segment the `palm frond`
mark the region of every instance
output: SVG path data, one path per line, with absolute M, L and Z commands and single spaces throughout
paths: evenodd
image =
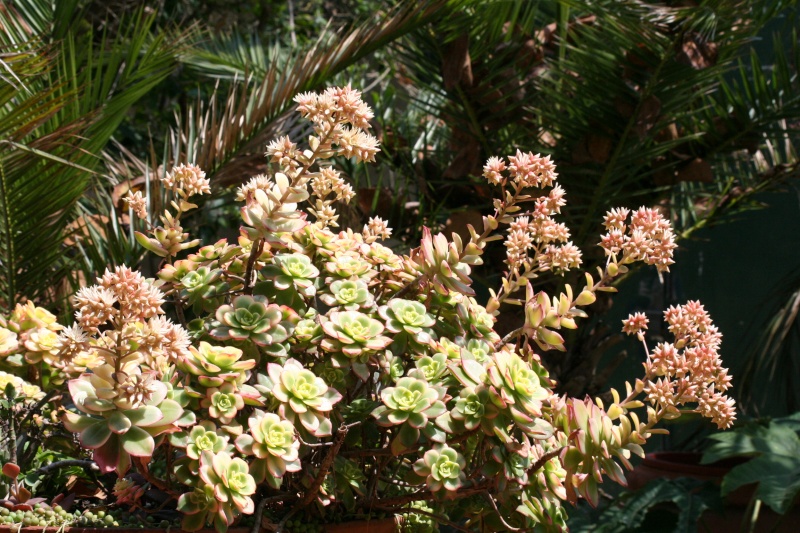
M 745 365 L 739 373 L 738 386 L 744 405 L 757 411 L 765 407 L 767 402 L 783 402 L 783 404 L 769 406 L 788 413 L 796 412 L 800 404 L 800 400 L 798 376 L 800 376 L 800 360 L 797 353 L 800 348 L 800 277 L 794 275 L 778 284 L 779 289 L 772 291 L 767 318 L 764 322 L 758 324 L 758 329 L 761 333 L 755 337 L 747 351 Z M 758 383 L 764 383 L 766 379 L 770 383 L 769 392 L 755 389 Z
M 216 93 L 207 101 L 200 99 L 177 118 L 177 125 L 170 132 L 169 163 L 191 162 L 204 168 L 215 186 L 221 187 L 237 183 L 264 168 L 263 151 L 267 141 L 274 135 L 277 123 L 289 108 L 295 95 L 316 87 L 331 77 L 387 43 L 428 22 L 448 4 L 448 0 L 428 0 L 421 2 L 405 2 L 385 17 L 365 21 L 348 30 L 340 32 L 326 31 L 310 48 L 292 53 L 285 53 L 276 48 L 259 56 L 257 61 L 268 61 L 267 65 L 250 63 L 252 57 L 243 58 L 244 66 L 220 57 L 216 64 L 229 76 L 248 75 L 232 85 L 225 97 Z M 200 68 L 210 66 L 209 53 L 184 56 L 185 60 Z M 157 171 L 158 163 L 152 160 L 152 168 Z
M 450 142 L 440 155 L 446 166 L 441 173 L 455 179 L 477 174 L 488 156 L 512 153 L 517 148 L 551 154 L 559 166 L 560 181 L 568 192 L 568 224 L 576 230 L 572 238 L 583 247 L 595 239 L 603 213 L 614 204 L 631 207 L 656 202 L 678 192 L 699 198 L 729 187 L 732 158 L 745 139 L 755 135 L 761 144 L 792 132 L 780 125 L 790 123 L 795 115 L 796 71 L 791 52 L 778 57 L 770 76 L 755 56 L 739 70 L 736 62 L 742 49 L 790 2 L 703 2 L 688 9 L 638 2 L 565 0 L 555 3 L 511 1 L 475 2 L 433 30 L 417 32 L 398 46 L 405 76 L 413 80 L 410 103 L 450 125 Z M 731 212 L 728 208 L 710 211 L 701 203 L 694 210 L 696 225 L 709 216 L 721 217 Z M 741 124 L 716 131 L 722 121 L 735 119 Z M 728 80 L 737 69 L 742 81 Z M 762 173 L 751 167 L 753 180 Z M 693 204 L 682 196 L 680 206 Z
M 185 34 L 152 34 L 152 16 L 137 12 L 125 18 L 124 29 L 115 35 L 94 35 L 92 31 L 67 29 L 61 38 L 64 22 L 79 15 L 75 2 L 53 3 L 31 0 L 0 9 L 0 26 L 19 29 L 19 33 L 5 32 L 3 44 L 15 52 L 8 53 L 5 60 L 25 86 L 6 84 L 0 88 L 0 167 L 0 262 L 4 275 L 0 277 L 0 306 L 9 308 L 22 298 L 41 300 L 58 298 L 53 289 L 73 270 L 72 257 L 64 252 L 64 239 L 76 215 L 75 205 L 91 183 L 101 165 L 100 154 L 132 105 L 154 86 L 170 74 L 177 63 L 177 56 L 186 39 Z

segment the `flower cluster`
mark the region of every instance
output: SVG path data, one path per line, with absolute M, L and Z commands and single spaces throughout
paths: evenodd
M 735 418 L 734 400 L 724 395 L 731 385 L 731 378 L 721 362 L 718 351 L 721 341 L 721 335 L 700 302 L 691 301 L 683 305 L 670 307 L 664 314 L 669 330 L 675 338 L 675 343 L 661 342 L 649 352 L 644 366 L 646 379 L 644 390 L 648 400 L 658 412 L 663 411 L 667 417 L 678 416 L 680 404 L 697 403 L 697 412 L 710 419 L 721 429 L 730 428 Z M 641 314 L 625 320 L 625 332 L 637 333 L 647 326 Z
M 457 500 L 465 520 L 495 528 L 563 528 L 562 500 L 583 497 L 595 502 L 604 474 L 619 482 L 659 420 L 675 416 L 679 403 L 696 402 L 697 411 L 722 425 L 733 419 L 732 405 L 721 395 L 730 382 L 717 357 L 720 336 L 698 303 L 669 309 L 666 317 L 676 342 L 655 348 L 645 368 L 645 376 L 605 408 L 602 402 L 559 397 L 539 355 L 542 351 L 566 349 L 562 329 L 574 329 L 591 303 L 629 263 L 642 262 L 666 269 L 672 261 L 673 236 L 668 223 L 655 210 L 612 211 L 606 218 L 607 267 L 554 295 L 533 289 L 533 278 L 579 268 L 582 259 L 565 225 L 556 220 L 566 200 L 550 158 L 523 152 L 487 161 L 484 176 L 500 192 L 492 213 L 464 239 L 424 230 L 420 245 L 402 256 L 380 242 L 392 234 L 386 222 L 374 217 L 361 230 L 339 229 L 335 203 L 351 201 L 354 190 L 330 161 L 337 156 L 373 162 L 379 145 L 366 131 L 373 112 L 349 86 L 296 96 L 298 110 L 313 124 L 306 148 L 283 136 L 267 145 L 270 170 L 239 188 L 242 224 L 238 240 L 200 247 L 180 228 L 180 215 L 195 207 L 188 199 L 211 188 L 202 171 L 189 164 L 174 168 L 163 181 L 173 200 L 160 217 L 162 224 L 136 236 L 144 247 L 165 258 L 155 281 L 120 266 L 76 294 L 76 324 L 66 329 L 31 307 L 0 328 L 0 354 L 22 351 L 28 342 L 71 377 L 68 390 L 75 408 L 64 415 L 64 425 L 76 434 L 104 472 L 137 470 L 149 483 L 175 495 L 186 531 L 212 524 L 222 533 L 243 514 L 253 513 L 258 490 L 267 506 L 262 524 L 277 530 L 280 520 L 302 511 L 322 518 L 376 508 L 403 511 L 407 502 Z M 482 264 L 484 249 L 493 240 L 505 240 L 507 270 L 484 306 L 472 287 L 472 267 Z M 503 338 L 494 330 L 500 305 L 520 304 L 525 324 Z M 149 468 L 157 449 L 171 469 L 162 477 Z M 139 488 L 120 482 L 117 498 L 135 502 Z M 624 330 L 643 335 L 647 321 L 633 316 Z M 473 494 L 489 495 L 492 505 L 469 504 Z M 645 401 L 650 404 L 644 422 L 635 414 Z M 131 195 L 130 206 L 138 212 L 144 201 Z
M 607 233 L 602 236 L 600 245 L 604 248 L 607 255 L 621 265 L 641 261 L 649 265 L 655 265 L 659 272 L 668 270 L 669 265 L 674 263 L 672 257 L 673 251 L 676 247 L 674 234 L 669 223 L 658 210 L 642 207 L 632 213 L 627 209 L 621 208 L 613 209 L 605 216 L 604 223 Z
M 198 166 L 181 164 L 175 167 L 160 180 L 164 186 L 175 192 L 183 198 L 195 195 L 210 194 L 210 181 L 205 177 L 205 173 Z
M 167 211 L 160 218 L 162 226 L 149 228 L 150 237 L 137 231 L 135 235 L 137 242 L 146 249 L 162 257 L 176 256 L 181 251 L 197 246 L 200 242 L 198 239 L 187 242 L 188 233 L 184 232 L 179 220 L 183 214 L 197 206 L 187 201 L 190 196 L 211 193 L 210 181 L 205 177 L 205 173 L 198 166 L 181 164 L 175 167 L 160 179 L 161 183 L 176 196 L 176 200 L 170 202 L 177 212 L 173 215 Z M 131 192 L 125 197 L 128 203 L 140 219 L 147 219 L 147 200 L 141 196 L 141 192 Z

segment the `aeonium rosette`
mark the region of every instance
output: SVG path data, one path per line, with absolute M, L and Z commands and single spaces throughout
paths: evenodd
M 258 482 L 265 480 L 275 489 L 279 489 L 284 473 L 289 472 L 295 472 L 301 470 L 301 463 L 299 459 L 299 449 L 300 443 L 295 434 L 295 429 L 291 422 L 282 419 L 274 413 L 266 413 L 256 408 L 248 420 L 249 433 L 241 435 L 236 439 L 235 444 L 238 450 L 246 455 L 256 457 L 250 467 L 250 472 Z
M 246 225 L 244 229 L 251 240 L 263 239 L 278 245 L 283 244 L 279 236 L 284 233 L 292 233 L 301 229 L 307 224 L 305 214 L 297 210 L 297 203 L 309 198 L 306 188 L 293 187 L 286 175 L 282 173 L 276 173 L 274 177 L 274 183 L 267 189 L 256 188 L 246 200 L 246 204 L 241 210 L 242 218 Z
M 108 364 L 69 382 L 69 390 L 76 408 L 86 415 L 65 412 L 63 421 L 67 429 L 79 434 L 80 443 L 85 448 L 93 450 L 93 458 L 103 472 L 116 471 L 121 476 L 129 469 L 132 457 L 150 458 L 155 450 L 155 438 L 194 423 L 194 414 L 184 410 L 178 402 L 167 398 L 169 389 L 167 384 L 156 379 L 155 372 L 136 373 L 135 368 L 129 368 L 125 378 L 120 379 L 121 372 L 117 372 Z
M 185 514 L 182 525 L 185 530 L 194 531 L 200 529 L 208 522 L 213 522 L 216 530 L 224 532 L 235 520 L 241 513 L 250 514 L 254 511 L 254 503 L 251 497 L 256 491 L 256 482 L 249 472 L 248 464 L 242 458 L 233 458 L 226 452 L 213 453 L 205 450 L 199 459 L 199 475 L 198 486 L 192 491 L 181 495 L 178 502 L 178 509 Z
M 369 372 L 366 364 L 370 356 L 377 351 L 386 348 L 393 340 L 382 334 L 385 328 L 381 322 L 363 313 L 356 311 L 346 311 L 342 312 L 332 312 L 326 317 L 321 317 L 321 325 L 326 336 L 319 345 L 325 351 L 343 354 L 352 366 L 354 372 L 364 381 L 368 380 Z
M 288 339 L 300 318 L 296 312 L 288 307 L 268 303 L 265 296 L 240 295 L 235 298 L 230 305 L 221 305 L 216 312 L 217 326 L 212 329 L 210 335 L 219 340 L 250 341 L 265 348 L 271 355 L 278 356 L 286 354 L 286 348 L 281 344 Z
M 388 304 L 380 307 L 379 314 L 386 322 L 386 327 L 390 332 L 409 336 L 415 341 L 422 344 L 428 344 L 434 337 L 432 328 L 437 321 L 427 312 L 425 305 L 419 302 L 396 298 L 391 300 Z
M 424 453 L 423 457 L 415 462 L 413 468 L 416 474 L 426 478 L 426 482 L 431 491 L 435 492 L 443 490 L 449 491 L 455 491 L 465 483 L 466 477 L 464 470 L 466 466 L 466 460 L 458 451 L 446 445 L 439 444 Z
M 447 390 L 443 387 L 430 385 L 426 381 L 411 377 L 405 377 L 399 379 L 394 387 L 387 387 L 381 391 L 381 399 L 383 404 L 375 409 L 372 414 L 376 419 L 378 424 L 386 427 L 401 426 L 392 443 L 392 449 L 394 453 L 399 453 L 416 445 L 420 437 L 420 429 L 430 440 L 443 441 L 444 433 L 430 422 L 446 412 L 446 407 L 443 401 Z
M 258 388 L 276 399 L 279 403 L 278 414 L 291 422 L 298 420 L 303 428 L 311 434 L 320 437 L 331 435 L 332 425 L 329 414 L 335 404 L 342 399 L 342 395 L 335 389 L 328 386 L 322 378 L 318 377 L 295 359 L 288 359 L 283 366 L 273 363 L 268 364 L 268 375 L 260 375 Z
M 544 370 L 539 364 L 533 365 L 527 362 L 515 353 L 506 349 L 501 349 L 492 356 L 493 365 L 489 366 L 488 373 L 490 388 L 490 398 L 495 406 L 509 413 L 515 424 L 528 435 L 538 439 L 548 438 L 553 432 L 553 428 L 542 417 L 543 402 L 552 394 L 549 389 L 542 384 L 542 377 L 533 368 Z M 507 437 L 507 433 L 498 427 L 498 434 Z
M 203 386 L 208 387 L 220 386 L 225 382 L 241 383 L 245 381 L 248 370 L 253 368 L 256 364 L 256 360 L 242 360 L 243 353 L 241 349 L 231 346 L 214 346 L 205 341 L 201 341 L 198 348 L 190 347 L 188 355 L 178 363 L 182 370 L 197 377 L 198 382 Z

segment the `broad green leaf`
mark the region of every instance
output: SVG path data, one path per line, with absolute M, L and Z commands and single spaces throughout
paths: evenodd
M 183 409 L 177 401 L 166 399 L 159 404 L 158 408 L 161 412 L 163 418 L 158 421 L 159 425 L 166 425 L 171 424 L 180 419 L 184 412 Z M 142 426 L 141 422 L 139 425 Z
M 150 457 L 154 451 L 155 445 L 153 437 L 143 429 L 136 426 L 132 426 L 129 431 L 120 437 L 123 449 L 131 455 L 139 457 Z
M 157 407 L 148 405 L 134 409 L 124 411 L 124 413 L 131 421 L 134 426 L 145 427 L 154 425 L 160 422 L 163 417 L 162 412 Z
M 106 420 L 101 420 L 90 426 L 80 434 L 80 441 L 82 446 L 89 449 L 94 449 L 103 445 L 111 435 L 111 431 Z
M 116 411 L 109 417 L 108 421 L 108 425 L 111 431 L 118 434 L 122 434 L 126 432 L 131 426 L 131 420 L 122 413 L 123 412 Z
M 721 488 L 723 495 L 727 495 L 738 487 L 754 483 L 758 484 L 755 495 L 756 498 L 761 500 L 776 512 L 782 514 L 788 510 L 800 492 L 800 456 L 789 456 L 774 454 L 764 454 L 734 468 L 724 477 Z

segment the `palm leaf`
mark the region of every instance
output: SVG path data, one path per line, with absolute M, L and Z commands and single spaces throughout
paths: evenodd
M 216 91 L 208 101 L 200 99 L 177 118 L 177 125 L 169 131 L 169 164 L 191 162 L 200 166 L 206 171 L 215 186 L 225 186 L 238 183 L 264 167 L 263 152 L 265 144 L 275 133 L 276 126 L 290 106 L 294 95 L 314 88 L 387 43 L 430 21 L 448 4 L 447 0 L 427 0 L 422 2 L 407 1 L 384 17 L 368 20 L 342 32 L 326 31 L 310 48 L 291 53 L 281 50 L 276 44 L 267 52 L 254 55 L 247 53 L 220 54 L 209 48 L 185 54 L 183 60 L 194 67 L 221 78 L 238 78 L 223 97 Z M 243 41 L 236 37 L 228 41 L 228 46 L 238 49 Z M 151 160 L 150 164 L 155 172 L 159 162 Z
M 444 176 L 462 179 L 480 173 L 480 165 L 491 155 L 507 154 L 518 148 L 552 154 L 559 166 L 560 180 L 570 195 L 567 214 L 577 244 L 585 246 L 595 240 L 604 211 L 616 204 L 636 207 L 681 193 L 680 206 L 693 205 L 691 201 L 730 187 L 732 162 L 743 141 L 754 136 L 761 144 L 792 132 L 780 126 L 795 117 L 796 66 L 786 59 L 794 54 L 779 56 L 769 77 L 756 57 L 739 70 L 736 60 L 742 48 L 789 3 L 764 1 L 747 4 L 704 2 L 690 8 L 677 8 L 630 1 L 593 1 L 529 2 L 511 1 L 475 2 L 434 29 L 419 31 L 399 45 L 399 56 L 414 87 L 409 90 L 411 102 L 450 126 L 450 149 L 443 143 Z M 747 202 L 726 204 L 712 211 L 700 202 L 691 224 L 704 224 L 707 217 L 721 218 Z M 712 167 L 711 184 L 685 181 L 699 178 L 691 164 Z M 741 123 L 716 135 L 720 120 L 736 116 Z M 467 76 L 451 68 L 455 58 L 467 62 Z M 750 178 L 739 175 L 735 179 L 753 181 L 764 172 L 749 168 Z M 748 171 L 740 160 L 737 171 Z M 742 81 L 728 81 L 736 73 Z M 752 117 L 743 127 L 741 117 Z M 741 23 L 745 8 L 747 23 Z M 757 190 L 744 187 L 749 195 Z
M 65 230 L 76 216 L 75 205 L 92 181 L 101 165 L 100 155 L 129 108 L 175 69 L 177 53 L 186 41 L 186 34 L 152 34 L 153 17 L 137 12 L 125 18 L 119 34 L 98 36 L 84 29 L 79 33 L 64 24 L 80 16 L 75 2 L 58 2 L 55 9 L 50 2 L 31 0 L 0 9 L 0 25 L 8 29 L 0 39 L 6 49 L 16 50 L 5 60 L 25 86 L 6 84 L 0 87 L 0 223 L 0 262 L 4 275 L 0 277 L 0 305 L 8 309 L 24 297 L 36 300 L 58 299 L 54 289 L 72 270 L 72 257 L 64 252 Z

